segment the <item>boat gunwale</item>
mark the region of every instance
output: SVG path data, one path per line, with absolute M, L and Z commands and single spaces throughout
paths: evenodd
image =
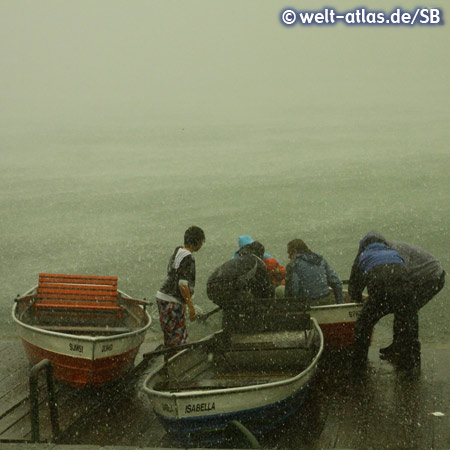
M 361 306 L 364 304 L 364 300 L 363 302 L 355 302 L 345 303 L 335 304 L 321 305 L 311 306 L 309 310 L 307 310 L 307 313 L 311 313 L 312 311 L 319 310 L 324 310 L 331 309 L 329 310 L 336 309 L 347 309 L 352 308 L 356 306 Z
M 323 333 L 316 319 L 311 317 L 316 331 L 319 335 L 320 341 L 320 346 L 314 357 L 311 361 L 308 367 L 293 377 L 290 377 L 284 380 L 270 382 L 262 384 L 244 386 L 240 387 L 235 387 L 205 390 L 197 389 L 187 392 L 175 392 L 167 393 L 149 388 L 147 385 L 148 381 L 152 378 L 164 367 L 165 363 L 160 364 L 148 375 L 143 384 L 143 389 L 147 394 L 162 398 L 175 400 L 191 397 L 201 397 L 215 395 L 224 395 L 230 393 L 264 390 L 270 388 L 292 384 L 300 380 L 316 369 L 317 363 L 324 349 L 324 340 Z M 178 358 L 191 349 L 186 349 L 173 357 Z M 211 339 L 222 330 L 204 338 L 205 341 Z
M 115 334 L 108 336 L 96 336 L 80 335 L 47 330 L 25 323 L 16 316 L 16 311 L 18 307 L 17 301 L 15 301 L 12 310 L 12 318 L 16 324 L 31 331 L 39 333 L 44 335 L 62 338 L 76 339 L 85 342 L 93 343 L 105 341 L 109 341 L 132 337 L 145 332 L 152 325 L 152 318 L 147 309 L 143 310 L 144 314 L 147 319 L 147 323 L 137 329 L 125 333 Z M 25 292 L 21 297 L 28 295 L 37 289 L 37 285 Z M 132 298 L 122 291 L 118 289 L 117 292 L 126 296 L 121 298 L 125 300 Z

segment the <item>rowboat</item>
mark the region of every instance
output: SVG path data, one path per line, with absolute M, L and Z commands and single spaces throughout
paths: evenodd
M 307 299 L 288 297 L 280 297 L 273 301 L 279 305 L 283 305 L 283 308 L 288 308 L 291 312 L 296 311 L 307 311 L 312 317 L 316 319 L 324 335 L 324 348 L 328 350 L 336 350 L 348 348 L 352 346 L 354 338 L 355 323 L 362 310 L 364 302 L 367 298 L 367 294 L 363 296 L 363 302 L 356 303 L 352 301 L 347 290 L 343 290 L 343 297 L 344 303 L 340 304 L 335 303 L 333 291 L 330 289 L 330 304 L 324 305 L 312 306 Z M 209 316 L 223 309 L 218 307 L 198 318 L 205 321 Z
M 183 443 L 214 442 L 224 439 L 228 425 L 237 420 L 256 437 L 260 436 L 280 427 L 294 414 L 301 410 L 323 349 L 323 335 L 317 321 L 305 314 L 297 315 L 296 320 L 286 323 L 271 319 L 267 312 L 260 314 L 250 311 L 226 311 L 223 330 L 205 338 L 195 346 L 184 350 L 152 369 L 144 382 L 143 388 L 151 401 L 156 414 L 170 436 L 175 440 Z
M 147 303 L 142 300 L 137 300 L 117 289 L 117 277 L 104 277 L 77 275 L 39 274 L 39 284 L 15 299 L 12 314 L 29 361 L 33 365 L 44 359 L 49 359 L 53 367 L 53 373 L 55 378 L 77 388 L 92 386 L 96 387 L 117 379 L 133 368 L 135 358 L 151 323 L 151 318 L 146 309 Z
M 282 297 L 271 300 L 257 299 L 247 300 L 247 307 L 251 307 L 252 303 L 257 304 L 266 303 L 270 316 L 270 320 L 282 323 L 284 327 L 288 326 L 291 321 L 295 322 L 297 315 L 307 312 L 311 317 L 316 319 L 321 329 L 324 336 L 324 350 L 338 350 L 351 348 L 354 338 L 355 324 L 358 317 L 361 314 L 364 302 L 368 297 L 364 294 L 362 302 L 353 302 L 349 295 L 347 290 L 343 290 L 343 299 L 344 303 L 338 304 L 335 303 L 333 292 L 330 289 L 330 304 L 322 305 L 312 305 L 308 299 L 297 297 Z M 223 326 L 226 328 L 228 319 L 224 311 L 223 320 Z M 237 307 L 240 303 L 236 303 L 233 307 Z
M 316 319 L 323 332 L 324 338 L 325 349 L 332 350 L 348 348 L 353 344 L 355 325 L 356 320 L 361 313 L 364 302 L 356 303 L 352 301 L 347 291 L 344 289 L 344 303 L 340 304 L 333 303 L 328 305 L 310 306 L 309 311 L 310 315 Z M 333 293 L 331 291 L 331 299 L 334 303 Z M 368 298 L 364 295 L 363 300 Z

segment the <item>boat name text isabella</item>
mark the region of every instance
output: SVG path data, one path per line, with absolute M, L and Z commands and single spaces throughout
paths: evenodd
M 211 411 L 215 410 L 215 403 L 213 402 L 211 403 L 204 403 L 192 404 L 186 405 L 185 410 L 185 414 L 196 412 L 207 411 Z

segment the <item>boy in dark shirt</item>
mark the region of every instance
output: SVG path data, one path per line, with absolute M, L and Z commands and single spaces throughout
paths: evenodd
M 166 347 L 173 347 L 187 342 L 187 333 L 185 315 L 187 305 L 188 308 L 190 321 L 195 321 L 196 317 L 195 309 L 192 301 L 195 285 L 195 260 L 193 254 L 201 248 L 205 240 L 205 235 L 202 229 L 196 226 L 192 226 L 186 230 L 184 237 L 184 246 L 176 247 L 169 261 L 166 280 L 156 295 L 160 318 L 160 323 L 164 336 L 164 343 Z

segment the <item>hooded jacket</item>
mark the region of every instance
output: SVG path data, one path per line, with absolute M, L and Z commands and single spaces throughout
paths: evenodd
M 441 264 L 433 255 L 419 247 L 400 241 L 389 241 L 381 234 L 375 231 L 371 231 L 369 234 L 383 240 L 393 249 L 397 251 L 404 261 L 410 278 L 414 283 L 419 284 L 428 281 L 439 280 L 443 273 L 443 269 Z
M 185 301 L 180 291 L 179 286 L 182 285 L 188 285 L 192 296 L 194 294 L 195 282 L 195 259 L 191 252 L 180 246 L 176 247 L 169 261 L 167 269 L 167 277 L 164 283 L 156 295 L 157 299 L 170 302 L 185 304 Z
M 405 262 L 398 252 L 389 246 L 388 242 L 379 234 L 375 232 L 370 232 L 361 239 L 358 251 L 352 267 L 348 290 L 351 298 L 356 301 L 361 301 L 362 297 L 362 293 L 367 284 L 367 278 L 374 267 L 387 264 L 399 264 L 405 267 Z
M 246 297 L 261 298 L 269 298 L 274 296 L 274 289 L 272 285 L 264 263 L 261 259 L 252 254 L 246 254 L 234 259 L 228 261 L 216 269 L 210 276 L 207 281 L 207 294 L 208 298 L 221 307 L 226 307 Z
M 298 253 L 295 258 L 295 261 L 287 272 L 286 283 L 286 296 L 305 297 L 312 299 L 317 299 L 325 296 L 329 294 L 329 286 L 333 289 L 335 297 L 337 303 L 343 303 L 342 282 L 338 276 L 321 255 L 309 251 Z

